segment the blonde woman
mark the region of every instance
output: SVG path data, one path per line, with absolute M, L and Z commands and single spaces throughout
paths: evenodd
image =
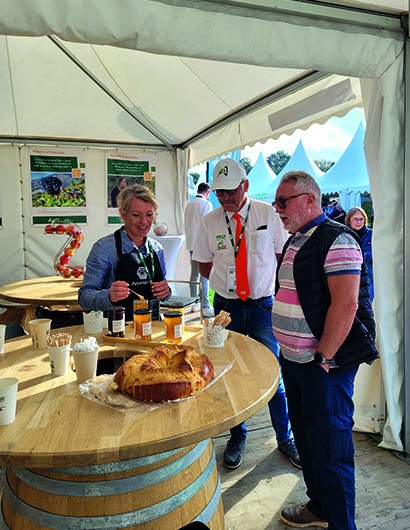
M 368 220 L 366 212 L 360 207 L 351 207 L 346 215 L 345 224 L 355 231 L 359 235 L 363 247 L 365 262 L 368 270 L 370 287 L 371 299 L 373 300 L 374 296 L 373 277 L 372 247 L 372 229 L 367 227 Z

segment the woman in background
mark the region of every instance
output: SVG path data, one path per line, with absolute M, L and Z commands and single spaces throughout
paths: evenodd
M 370 289 L 371 299 L 373 300 L 374 296 L 373 277 L 372 247 L 372 229 L 368 228 L 367 225 L 368 220 L 367 215 L 363 209 L 359 207 L 351 207 L 346 215 L 345 224 L 355 231 L 360 237 L 364 253 L 364 260 L 366 264 L 369 276 Z

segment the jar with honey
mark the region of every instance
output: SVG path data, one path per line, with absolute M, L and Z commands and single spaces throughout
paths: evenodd
M 134 335 L 136 340 L 142 340 L 151 341 L 151 331 L 152 327 L 151 320 L 151 311 L 147 309 L 138 309 L 134 311 Z
M 182 340 L 182 313 L 179 311 L 168 311 L 164 313 L 165 331 L 165 343 L 172 344 L 179 344 Z

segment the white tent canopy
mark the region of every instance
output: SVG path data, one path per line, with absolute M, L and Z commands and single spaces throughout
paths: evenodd
M 364 126 L 360 123 L 356 132 L 352 140 L 344 152 L 339 159 L 320 180 L 320 186 L 323 193 L 338 193 L 340 198 L 342 207 L 347 212 L 352 206 L 361 206 L 361 193 L 370 192 L 370 185 L 363 145 L 365 134 Z
M 375 211 L 374 240 L 375 307 L 388 413 L 383 442 L 386 447 L 403 450 L 404 389 L 404 364 L 403 269 L 396 266 L 403 261 L 404 140 L 404 88 L 403 69 L 405 37 L 398 14 L 408 8 L 405 1 L 375 1 L 370 3 L 392 8 L 379 12 L 359 9 L 368 2 L 354 2 L 355 10 L 346 8 L 351 2 L 248 1 L 150 0 L 101 0 L 97 2 L 37 0 L 0 0 L 1 16 L 0 92 L 2 98 L 0 128 L 1 140 L 16 143 L 49 141 L 64 143 L 79 141 L 87 145 L 112 145 L 168 149 L 174 151 L 174 197 L 176 231 L 182 231 L 181 207 L 187 199 L 186 167 L 237 148 L 307 126 L 314 121 L 323 122 L 331 115 L 342 114 L 362 101 L 365 108 L 367 124 L 365 146 Z M 8 167 L 18 167 L 19 157 L 11 149 L 7 159 Z
M 257 160 L 247 176 L 249 183 L 248 196 L 252 198 L 256 198 L 260 200 L 265 200 L 265 202 L 272 202 L 274 198 L 271 199 L 266 197 L 266 193 L 276 176 L 268 164 L 262 152 L 259 155 Z M 260 196 L 264 193 L 264 197 Z

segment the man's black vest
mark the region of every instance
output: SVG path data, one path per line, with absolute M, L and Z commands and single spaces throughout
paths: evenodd
M 293 266 L 293 274 L 298 297 L 306 320 L 310 329 L 317 340 L 321 338 L 323 331 L 327 312 L 331 302 L 331 298 L 324 269 L 324 265 L 327 254 L 332 244 L 339 234 L 346 232 L 352 235 L 361 246 L 360 238 L 350 228 L 326 218 L 316 229 L 295 255 Z M 375 327 L 370 296 L 368 276 L 366 267 L 363 261 L 357 311 L 350 332 L 334 357 L 335 361 L 342 370 L 348 370 L 364 362 L 370 364 L 379 357 L 375 344 Z M 279 289 L 278 274 L 284 255 L 293 237 L 286 242 L 277 268 L 276 293 Z

